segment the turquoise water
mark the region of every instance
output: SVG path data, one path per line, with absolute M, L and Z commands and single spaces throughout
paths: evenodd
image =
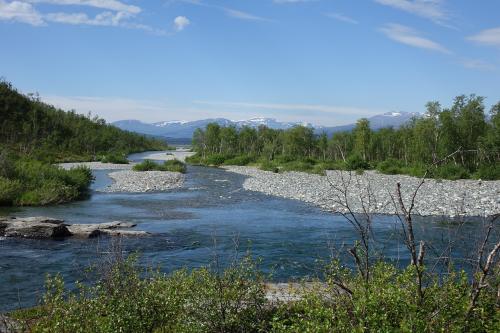
M 94 192 L 88 200 L 53 207 L 25 208 L 9 213 L 19 216 L 46 216 L 64 219 L 68 223 L 97 223 L 118 220 L 138 223 L 137 229 L 152 232 L 152 237 L 123 239 L 122 243 L 123 249 L 128 252 L 139 251 L 141 264 L 148 266 L 160 266 L 163 271 L 167 272 L 184 267 L 191 268 L 209 264 L 217 253 L 223 263 L 232 259 L 236 253 L 241 254 L 250 249 L 254 256 L 262 258 L 262 269 L 268 273 L 273 272 L 272 278 L 276 281 L 321 275 L 319 262 L 329 258 L 333 250 L 352 245 L 358 237 L 350 224 L 343 218 L 298 201 L 278 198 L 242 189 L 243 176 L 227 172 L 221 169 L 201 167 L 189 167 L 184 188 L 167 192 L 143 194 L 114 194 Z M 0 239 L 0 311 L 34 305 L 42 294 L 45 274 L 59 272 L 69 282 L 84 278 L 84 269 L 94 263 L 109 247 L 109 239 L 104 238 L 85 240 L 71 238 L 63 240 Z M 397 222 L 393 216 L 376 216 L 374 226 L 374 234 L 385 255 L 403 264 L 408 261 Z M 420 219 L 418 233 L 434 241 L 429 253 L 439 255 L 446 244 L 453 227 L 443 226 L 440 219 Z M 93 190 L 106 186 L 111 181 L 107 176 L 108 171 L 96 171 Z M 468 235 L 474 231 L 472 222 L 461 227 L 461 234 Z M 464 257 L 469 250 L 461 245 L 455 252 L 456 257 Z M 131 156 L 139 161 L 144 154 Z

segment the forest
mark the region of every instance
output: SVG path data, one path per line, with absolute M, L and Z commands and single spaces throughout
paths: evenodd
M 489 179 L 500 179 L 500 169 L 498 165 L 500 158 L 500 102 L 496 103 L 487 113 L 483 97 L 472 95 L 468 96 L 462 95 L 455 98 L 450 108 L 445 108 L 437 101 L 426 103 L 426 111 L 423 115 L 398 128 L 387 128 L 372 130 L 367 118 L 359 119 L 353 131 L 334 133 L 330 138 L 326 134 L 316 135 L 313 128 L 299 126 L 286 130 L 276 130 L 265 127 L 249 128 L 221 127 L 214 123 L 196 131 L 193 136 L 193 146 L 197 154 L 189 159 L 191 163 L 209 165 L 256 165 L 263 169 L 277 172 L 293 170 L 320 173 L 327 169 L 341 169 L 356 170 L 375 169 L 388 174 L 408 174 L 421 177 L 428 171 L 428 176 L 445 179 L 464 179 L 468 178 Z
M 66 112 L 44 103 L 34 94 L 24 95 L 19 92 L 8 82 L 0 80 L 0 205 L 43 205 L 67 202 L 84 197 L 92 180 L 92 175 L 89 169 L 81 168 L 66 171 L 52 165 L 54 163 L 76 161 L 95 161 L 127 163 L 125 155 L 135 152 L 166 149 L 167 144 L 163 141 L 124 131 L 108 124 L 97 116 L 84 116 L 72 111 Z

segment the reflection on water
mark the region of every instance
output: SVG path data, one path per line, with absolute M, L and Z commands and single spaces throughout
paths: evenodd
M 241 185 L 245 177 L 214 168 L 188 167 L 185 187 L 174 191 L 144 194 L 125 194 L 93 192 L 89 200 L 52 207 L 18 209 L 13 214 L 20 216 L 47 216 L 64 219 L 69 223 L 94 223 L 118 220 L 138 223 L 137 229 L 153 233 L 153 237 L 124 239 L 123 246 L 126 251 L 139 251 L 143 265 L 160 265 L 162 270 L 167 272 L 183 267 L 197 267 L 208 264 L 214 256 L 214 239 L 218 239 L 216 252 L 226 261 L 235 253 L 235 244 L 239 244 L 241 253 L 250 248 L 253 255 L 263 259 L 262 268 L 267 272 L 273 271 L 273 279 L 280 280 L 318 275 L 318 261 L 328 259 L 332 247 L 352 246 L 356 236 L 351 226 L 341 217 L 327 213 L 309 205 L 296 201 L 272 197 L 258 193 L 242 190 Z M 43 288 L 43 281 L 46 274 L 60 272 L 69 282 L 83 277 L 84 268 L 95 262 L 97 254 L 108 246 L 109 239 L 30 240 L 0 239 L 0 311 L 25 306 L 34 305 Z M 405 263 L 408 258 L 400 237 L 396 221 L 393 217 L 377 216 L 374 225 L 374 233 L 379 243 L 384 245 L 384 253 L 393 259 Z M 437 256 L 448 238 L 449 228 L 433 219 L 419 221 L 419 232 L 435 241 L 430 250 Z M 111 183 L 106 171 L 95 171 L 96 180 L 92 187 L 94 191 Z M 458 257 L 465 256 L 468 248 L 460 246 L 455 253 Z M 471 225 L 466 225 L 461 232 L 464 236 L 471 232 Z M 140 160 L 143 154 L 137 154 L 132 159 Z

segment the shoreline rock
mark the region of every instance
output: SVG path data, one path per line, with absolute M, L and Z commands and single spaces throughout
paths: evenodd
M 380 214 L 391 214 L 400 213 L 399 208 L 394 206 L 395 190 L 400 181 L 403 200 L 407 205 L 411 201 L 411 197 L 420 180 L 419 178 L 403 175 L 389 175 L 381 174 L 375 171 L 365 171 L 362 175 L 358 175 L 354 172 L 340 171 L 327 171 L 327 176 L 323 176 L 298 172 L 276 173 L 260 170 L 253 167 L 227 166 L 225 170 L 247 176 L 243 184 L 244 189 L 290 199 L 294 199 L 302 201 L 318 206 L 324 210 L 336 213 L 346 213 L 347 209 L 338 201 L 343 201 L 343 195 L 341 189 L 346 188 L 348 193 L 347 197 L 352 210 L 356 213 L 363 213 L 363 201 L 369 213 Z M 500 212 L 500 181 L 459 180 L 453 181 L 447 180 L 427 179 L 420 189 L 416 198 L 415 214 L 425 216 L 478 216 L 482 217 L 491 216 Z
M 126 230 L 136 226 L 136 224 L 125 222 L 117 221 L 93 224 L 65 224 L 63 220 L 44 217 L 28 217 L 26 218 L 0 218 L 0 236 L 7 237 L 34 239 L 60 239 L 69 237 L 82 238 L 92 238 L 102 236 L 146 236 L 150 234 L 144 231 L 130 230 Z
M 68 170 L 76 167 L 85 166 L 92 170 L 131 170 L 135 164 L 136 163 L 122 164 L 117 164 L 97 162 L 76 162 L 74 163 L 64 163 L 56 164 L 60 167 L 66 170 Z

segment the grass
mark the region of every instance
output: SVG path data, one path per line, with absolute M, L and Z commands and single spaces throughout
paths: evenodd
M 186 171 L 186 164 L 178 160 L 167 160 L 160 164 L 150 160 L 144 160 L 144 161 L 133 166 L 133 170 L 142 172 L 143 171 L 167 171 L 185 173 Z

